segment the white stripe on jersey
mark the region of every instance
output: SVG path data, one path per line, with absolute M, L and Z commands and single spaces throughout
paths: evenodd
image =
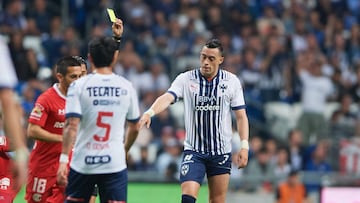
M 186 136 L 184 145 L 185 149 L 197 151 L 203 153 L 217 155 L 231 152 L 232 123 L 231 116 L 231 109 L 238 109 L 245 108 L 245 103 L 242 88 L 239 79 L 233 74 L 224 70 L 220 70 L 215 78 L 210 81 L 201 76 L 199 69 L 196 69 L 180 74 L 173 82 L 168 91 L 174 94 L 178 98 L 183 98 L 185 107 L 185 120 Z

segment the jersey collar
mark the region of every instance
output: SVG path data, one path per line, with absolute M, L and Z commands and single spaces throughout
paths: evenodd
M 61 92 L 58 86 L 59 84 L 60 83 L 55 83 L 53 86 L 53 87 L 58 95 L 62 98 L 66 100 L 66 96 L 63 94 Z

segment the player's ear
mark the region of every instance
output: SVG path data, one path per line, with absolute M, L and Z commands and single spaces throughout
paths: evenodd
M 56 77 L 59 82 L 63 81 L 64 80 L 64 76 L 60 73 L 56 73 Z
M 222 55 L 219 59 L 219 64 L 222 64 L 224 60 L 224 57 Z

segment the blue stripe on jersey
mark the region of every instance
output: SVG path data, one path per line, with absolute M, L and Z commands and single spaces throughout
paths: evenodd
M 220 138 L 220 133 L 219 135 L 218 125 L 216 125 L 217 122 L 215 121 L 220 120 L 220 115 L 218 111 L 213 111 L 212 126 L 212 136 L 213 144 L 212 148 L 213 148 L 212 154 L 214 155 L 218 150 L 218 145 L 217 147 L 218 140 L 217 138 L 221 139 Z M 221 100 L 220 96 L 218 99 L 218 92 L 217 92 L 219 84 L 220 79 L 219 78 L 220 75 L 219 75 L 215 78 L 214 93 L 215 97 L 217 98 L 216 101 L 211 102 L 214 103 L 211 105 L 217 105 L 221 106 L 218 104 L 218 100 Z M 222 73 L 221 72 L 220 70 L 218 74 Z
M 239 106 L 231 107 L 232 111 L 233 110 L 245 109 L 246 107 L 246 105 L 241 105 Z
M 169 93 L 173 95 L 174 97 L 174 102 L 172 103 L 175 103 L 176 102 L 178 98 L 176 94 L 174 93 L 176 92 L 170 91 L 166 91 Z
M 135 123 L 139 121 L 140 117 L 133 119 L 127 119 L 128 122 Z
M 67 113 L 65 116 L 65 118 L 72 118 L 70 117 L 81 118 L 82 116 L 82 115 L 77 113 Z

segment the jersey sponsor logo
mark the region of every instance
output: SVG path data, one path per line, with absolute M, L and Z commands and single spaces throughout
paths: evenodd
M 220 106 L 218 105 L 210 105 L 206 104 L 208 105 L 199 105 L 195 106 L 195 110 L 198 111 L 218 111 L 220 110 Z
M 214 102 L 215 101 L 216 103 L 216 97 L 214 96 L 209 97 L 207 96 L 200 96 L 202 95 L 198 96 L 198 102 L 205 103 Z
M 86 89 L 88 92 L 89 97 L 96 97 L 100 96 L 101 97 L 105 96 L 112 97 L 118 97 L 122 95 L 127 95 L 127 90 L 119 87 L 113 87 L 109 86 L 99 87 L 96 86 L 92 87 L 87 87 Z
M 181 173 L 184 177 L 189 171 L 189 165 L 188 164 L 183 164 L 185 165 L 182 165 L 181 169 Z
M 5 177 L 1 179 L 0 180 L 0 190 L 7 190 L 8 188 L 9 186 L 10 188 L 10 178 Z
M 86 156 L 85 159 L 85 164 L 91 165 L 98 164 L 105 164 L 110 162 L 111 161 L 111 157 L 108 155 L 104 155 L 102 156 Z
M 36 102 L 35 106 L 32 111 L 30 115 L 30 119 L 31 118 L 39 120 L 41 117 L 43 113 L 44 108 L 41 104 L 37 103 Z
M 65 109 L 58 109 L 58 115 L 65 115 Z
M 98 100 L 94 100 L 93 103 L 94 106 L 100 105 L 105 106 L 120 105 L 120 101 L 116 100 L 111 100 L 102 99 Z
M 55 122 L 53 127 L 56 128 L 64 128 L 65 122 L 57 122 L 59 121 Z

